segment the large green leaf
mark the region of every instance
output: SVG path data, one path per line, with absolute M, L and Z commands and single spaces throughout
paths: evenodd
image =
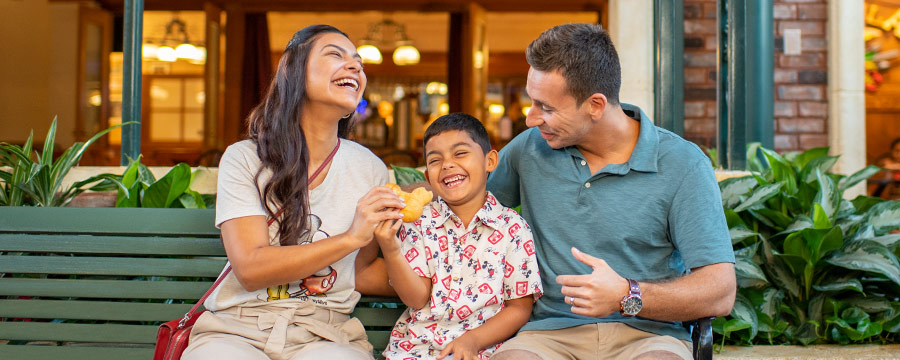
M 753 216 L 767 224 L 777 230 L 784 229 L 791 225 L 795 221 L 791 217 L 778 210 L 774 210 L 769 208 L 758 208 L 749 210 Z
M 895 234 L 890 234 L 877 237 L 869 238 L 868 240 L 876 242 L 883 245 L 890 250 L 892 250 L 897 247 L 900 243 L 900 233 Z
M 812 216 L 813 224 L 813 229 L 828 229 L 833 226 L 826 212 L 820 203 L 814 203 Z
M 775 182 L 781 182 L 783 185 L 783 190 L 788 194 L 793 194 L 797 193 L 796 175 L 794 170 L 790 163 L 785 160 L 784 158 L 774 151 L 762 147 L 760 148 L 768 162 L 771 169 L 772 169 Z
M 872 226 L 876 235 L 880 235 L 885 234 L 900 227 L 900 201 L 884 201 L 873 206 L 868 210 L 865 222 L 868 225 Z
M 841 192 L 869 178 L 879 172 L 882 169 L 876 166 L 870 165 L 851 175 L 841 179 L 839 183 L 839 187 Z
M 760 173 L 764 171 L 765 169 L 758 155 L 762 145 L 758 142 L 754 142 L 747 144 L 746 161 L 748 171 Z
M 737 226 L 729 229 L 730 234 L 731 238 L 732 244 L 736 244 L 746 239 L 751 238 L 757 237 L 760 235 L 756 232 L 752 231 L 742 224 Z
M 851 279 L 846 281 L 840 282 L 835 282 L 823 285 L 813 285 L 813 288 L 818 291 L 827 292 L 854 291 L 861 293 L 864 293 L 862 285 L 859 280 L 855 279 Z
M 789 159 L 793 164 L 796 170 L 800 171 L 805 168 L 808 163 L 816 159 L 827 158 L 829 149 L 828 147 L 818 147 L 816 148 L 812 148 L 805 151 L 801 154 L 797 155 L 791 159 Z M 821 170 L 824 172 L 831 168 Z M 788 159 L 787 154 L 784 158 Z
M 739 212 L 744 210 L 749 209 L 761 204 L 765 201 L 774 196 L 778 195 L 779 191 L 782 187 L 782 183 L 775 183 L 759 187 L 753 191 L 753 192 L 750 196 L 734 209 L 735 212 Z
M 161 208 L 167 208 L 185 192 L 189 188 L 191 175 L 190 167 L 184 163 L 180 163 L 171 169 L 167 174 L 151 185 L 145 191 L 142 200 L 142 207 Z
M 847 269 L 871 272 L 883 275 L 900 286 L 900 265 L 895 255 L 887 248 L 883 245 L 873 241 L 856 241 L 847 244 L 844 248 L 836 252 L 825 260 L 830 264 Z
M 423 173 L 419 171 L 414 168 L 397 166 L 392 166 L 396 182 L 398 185 L 402 186 L 425 182 L 425 178 Z
M 735 256 L 735 274 L 736 272 L 738 286 L 743 287 L 761 287 L 766 285 L 769 283 L 761 268 L 750 257 L 742 256 Z
M 844 300 L 843 301 L 848 305 L 853 306 L 861 309 L 870 314 L 883 312 L 891 309 L 892 307 L 891 303 L 886 299 L 882 297 L 872 296 L 864 297 L 866 296 L 855 296 Z
M 833 181 L 821 172 L 817 170 L 816 173 L 819 185 L 819 191 L 814 199 L 814 203 L 819 204 L 822 208 L 829 219 L 833 219 L 839 207 L 840 198 L 836 196 L 836 189 Z
M 861 195 L 851 201 L 858 213 L 864 213 L 868 211 L 871 207 L 877 204 L 886 201 L 879 197 L 872 197 Z
M 742 295 L 738 294 L 735 301 L 734 306 L 731 313 L 731 317 L 750 324 L 750 339 L 754 338 L 758 331 L 758 322 L 756 313 L 750 301 Z
M 801 182 L 809 184 L 817 181 L 816 172 L 827 173 L 832 168 L 839 158 L 838 156 L 827 156 L 825 157 L 817 158 L 812 160 L 800 171 L 799 178 Z
M 758 183 L 754 176 L 742 176 L 744 177 L 729 178 L 719 182 L 720 190 L 724 208 L 731 209 L 741 202 L 741 197 L 750 192 Z

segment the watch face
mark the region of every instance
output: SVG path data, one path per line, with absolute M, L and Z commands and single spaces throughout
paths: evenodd
M 633 316 L 640 312 L 642 308 L 642 302 L 641 298 L 634 296 L 626 298 L 622 305 L 622 312 L 626 315 Z

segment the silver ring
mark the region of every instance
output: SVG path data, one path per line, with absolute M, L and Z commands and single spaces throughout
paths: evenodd
M 569 304 L 574 306 L 574 298 L 573 296 L 569 296 L 568 299 L 569 301 L 568 302 Z

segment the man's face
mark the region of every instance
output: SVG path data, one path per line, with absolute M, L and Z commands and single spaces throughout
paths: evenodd
M 579 106 L 574 96 L 568 93 L 566 81 L 558 71 L 544 72 L 532 68 L 528 71 L 526 90 L 533 102 L 526 118 L 526 124 L 530 127 L 538 127 L 542 136 L 551 148 L 558 149 L 583 143 L 592 124 L 587 101 Z

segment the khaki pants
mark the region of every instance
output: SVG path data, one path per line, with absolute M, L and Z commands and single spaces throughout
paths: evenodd
M 359 320 L 337 312 L 305 304 L 268 304 L 252 307 L 235 307 L 215 312 L 205 312 L 197 321 L 191 331 L 190 342 L 182 357 L 187 360 L 262 359 L 288 360 L 317 359 L 348 359 L 371 360 L 373 349 Z
M 514 337 L 508 340 L 499 348 L 498 353 L 508 350 L 525 350 L 536 354 L 545 359 L 632 359 L 647 352 L 660 350 L 671 352 L 687 360 L 692 360 L 692 346 L 691 342 L 679 340 L 670 336 L 661 336 L 636 329 L 621 323 L 610 322 L 590 324 L 555 330 L 533 331 L 521 331 Z

